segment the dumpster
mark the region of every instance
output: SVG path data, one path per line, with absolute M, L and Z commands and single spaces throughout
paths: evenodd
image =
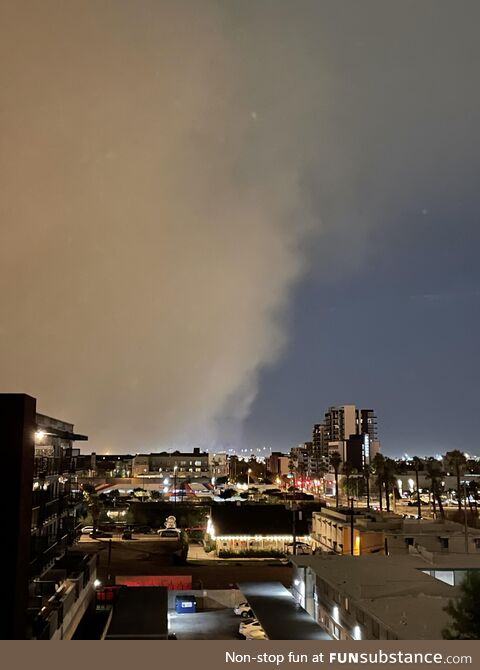
M 197 602 L 195 596 L 191 595 L 177 595 L 175 599 L 175 606 L 176 612 L 180 614 L 185 613 L 196 613 L 197 609 Z

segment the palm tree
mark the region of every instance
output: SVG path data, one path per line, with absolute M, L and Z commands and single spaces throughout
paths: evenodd
M 345 479 L 346 488 L 349 489 L 350 487 L 350 480 L 352 475 L 354 471 L 353 467 L 349 461 L 345 461 L 342 466 L 342 474 L 344 475 Z
M 418 456 L 413 457 L 413 461 L 415 472 L 415 479 L 416 487 L 418 519 L 422 518 L 421 506 L 421 502 L 419 490 L 419 472 L 420 468 L 423 468 L 423 462 Z
M 396 465 L 394 460 L 390 458 L 386 458 L 384 461 L 383 474 L 383 480 L 385 487 L 386 508 L 387 512 L 390 512 L 390 492 L 391 490 L 395 496 L 395 490 L 396 480 L 395 475 L 396 469 Z
M 476 516 L 478 516 L 478 510 L 479 490 L 479 486 L 477 482 L 471 479 L 468 486 L 468 492 L 469 500 L 473 497 L 473 504 Z
M 103 506 L 102 502 L 94 487 L 89 485 L 83 485 L 83 495 L 92 519 L 92 523 L 93 529 L 92 535 L 95 537 L 98 528 L 98 524 L 100 516 Z
M 365 489 L 367 501 L 367 511 L 370 511 L 370 479 L 371 469 L 369 465 L 365 464 L 363 468 L 363 474 L 365 481 Z
M 426 462 L 426 466 L 427 478 L 430 479 L 431 485 L 430 489 L 432 494 L 433 508 L 434 515 L 436 515 L 436 507 L 435 502 L 438 502 L 441 517 L 443 521 L 445 517 L 441 495 L 441 484 L 442 470 L 440 464 L 436 458 L 429 458 Z
M 365 480 L 362 473 L 360 475 L 356 469 L 352 469 L 352 472 L 348 479 L 349 480 L 345 479 L 342 486 L 344 494 L 349 498 L 354 498 L 359 499 L 365 495 Z
M 375 480 L 378 488 L 379 500 L 380 511 L 384 510 L 383 509 L 383 493 L 384 475 L 385 457 L 381 453 L 377 453 L 372 461 L 372 465 L 375 476 Z
M 445 464 L 447 468 L 454 470 L 456 476 L 457 484 L 457 502 L 459 511 L 461 511 L 462 507 L 461 501 L 462 497 L 461 484 L 460 480 L 461 478 L 461 471 L 465 467 L 467 460 L 465 456 L 461 451 L 457 450 L 453 450 L 446 453 L 444 459 Z
M 339 468 L 342 460 L 338 452 L 334 451 L 329 458 L 329 462 L 334 471 L 335 481 L 336 506 L 337 510 L 339 506 L 339 491 L 338 480 Z

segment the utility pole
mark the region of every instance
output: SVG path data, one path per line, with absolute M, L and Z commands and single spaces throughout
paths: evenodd
M 177 466 L 175 463 L 174 468 L 174 496 L 173 501 L 174 507 L 176 507 L 177 491 Z
M 110 570 L 111 562 L 112 542 L 111 538 L 110 540 L 109 538 L 108 547 L 108 552 L 107 573 L 107 580 L 108 584 L 110 584 L 111 578 Z
M 292 552 L 293 550 L 293 555 L 296 555 L 296 509 L 294 504 L 292 507 L 293 518 L 292 516 L 292 531 L 293 545 Z
M 350 552 L 353 557 L 354 553 L 354 499 L 352 496 L 350 499 L 350 543 L 351 545 Z
M 417 513 L 418 519 L 421 519 L 422 517 L 421 502 L 419 488 L 419 463 L 415 461 L 415 473 L 416 483 L 417 505 Z
M 292 541 L 293 539 L 292 547 L 292 551 L 293 555 L 296 555 L 297 538 L 296 525 L 296 514 L 298 507 L 295 501 L 290 501 L 290 508 L 292 512 Z M 286 509 L 288 509 L 289 505 L 286 505 Z
M 464 494 L 464 520 L 465 542 L 465 553 L 469 553 L 468 529 L 467 508 L 467 498 L 466 487 L 466 483 L 464 480 L 463 484 Z

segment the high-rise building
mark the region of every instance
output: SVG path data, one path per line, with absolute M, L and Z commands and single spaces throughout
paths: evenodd
M 343 405 L 338 407 L 332 406 L 326 411 L 322 422 L 314 425 L 313 432 L 313 452 L 316 462 L 326 465 L 332 451 L 337 451 L 344 462 L 347 457 L 347 445 L 350 439 L 352 444 L 362 444 L 363 452 L 360 459 L 364 464 L 368 463 L 375 453 L 379 451 L 379 446 L 377 428 L 377 419 L 373 409 L 359 409 L 354 405 Z M 363 436 L 363 440 L 354 439 Z

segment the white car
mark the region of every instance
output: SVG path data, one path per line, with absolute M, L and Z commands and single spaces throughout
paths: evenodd
M 234 614 L 243 618 L 253 618 L 253 612 L 250 606 L 247 602 L 242 602 L 234 608 Z
M 81 534 L 84 535 L 90 535 L 94 530 L 93 526 L 86 526 L 81 529 Z

